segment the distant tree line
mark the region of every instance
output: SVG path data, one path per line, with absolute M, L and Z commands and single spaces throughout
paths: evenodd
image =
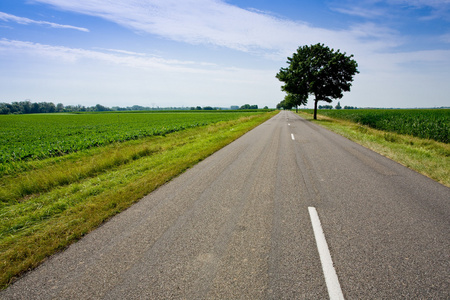
M 206 106 L 202 108 L 201 106 L 197 106 L 195 107 L 191 107 L 190 110 L 217 110 L 221 108 L 214 108 L 210 106 Z
M 229 108 L 233 110 L 244 109 L 258 109 L 258 105 L 255 105 L 245 104 L 240 107 L 238 106 L 232 106 Z M 220 110 L 224 108 L 214 107 L 214 108 L 210 106 L 202 107 L 199 106 L 195 107 L 191 107 L 191 110 Z M 265 105 L 264 109 L 268 109 L 267 105 L 266 107 Z
M 241 106 L 240 109 L 258 109 L 258 105 L 253 105 L 245 104 Z
M 78 112 L 92 112 L 115 111 L 140 111 L 163 110 L 221 110 L 227 108 L 213 107 L 209 106 L 201 107 L 200 106 L 194 107 L 148 107 L 136 105 L 125 107 L 121 107 L 115 106 L 111 108 L 98 104 L 94 106 L 88 107 L 80 105 L 69 105 L 65 106 L 61 103 L 55 104 L 51 102 L 43 102 L 33 103 L 28 100 L 24 101 L 7 103 L 0 103 L 0 114 L 23 114 L 46 113 Z M 246 104 L 240 107 L 238 106 L 232 106 L 231 109 L 258 109 L 258 105 L 252 105 Z M 268 109 L 267 105 L 264 109 Z
M 87 107 L 79 105 L 71 105 L 65 106 L 61 103 L 55 104 L 51 102 L 45 102 L 33 103 L 29 101 L 19 101 L 21 102 L 4 103 L 0 103 L 0 114 L 23 114 L 46 113 L 69 112 L 81 112 L 104 111 L 111 111 L 111 109 L 107 107 L 103 106 L 99 104 L 91 107 Z
M 319 105 L 318 108 L 321 109 L 333 109 L 333 107 L 332 105 Z M 349 106 L 344 106 L 343 109 L 357 109 L 357 107 Z M 342 105 L 341 107 L 340 102 L 338 102 L 338 103 L 334 108 L 340 110 L 338 109 L 342 109 Z

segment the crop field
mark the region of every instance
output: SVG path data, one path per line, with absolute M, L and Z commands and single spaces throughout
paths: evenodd
M 334 118 L 347 120 L 381 130 L 403 134 L 411 135 L 416 137 L 435 140 L 439 142 L 450 143 L 450 109 L 368 109 L 334 110 L 318 110 L 318 114 Z M 304 111 L 312 113 L 312 110 L 304 110 Z
M 0 164 L 25 160 L 41 159 L 70 153 L 94 147 L 152 136 L 163 135 L 173 132 L 219 122 L 232 120 L 245 116 L 254 115 L 256 112 L 167 112 L 161 113 L 152 112 L 148 113 L 110 113 L 88 114 L 58 114 L 6 115 L 0 116 L 0 141 Z
M 63 249 L 116 214 L 122 211 L 157 188 L 276 114 L 274 111 L 238 111 L 192 112 L 179 112 L 70 114 L 0 115 L 1 137 L 0 164 L 0 289 L 5 288 L 15 276 L 38 265 L 47 257 Z

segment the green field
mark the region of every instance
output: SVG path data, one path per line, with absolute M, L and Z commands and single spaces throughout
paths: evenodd
M 411 135 L 422 138 L 434 140 L 445 143 L 450 143 L 450 109 L 366 109 L 334 110 L 318 110 L 318 114 L 334 118 L 346 120 L 371 127 L 372 128 L 395 133 Z M 310 113 L 314 110 L 301 110 Z
M 29 159 L 40 159 L 75 152 L 93 147 L 102 146 L 115 142 L 120 142 L 158 135 L 163 135 L 173 132 L 218 122 L 231 120 L 254 114 L 256 112 L 176 112 L 154 113 L 109 113 L 87 114 L 43 114 L 21 115 L 0 115 L 0 139 L 2 143 L 0 147 L 0 163 Z
M 242 111 L 238 112 L 210 112 L 118 113 L 66 115 L 12 115 L 0 116 L 0 123 L 2 127 L 2 157 L 0 179 L 0 288 L 6 287 L 15 276 L 38 265 L 41 261 L 75 241 L 109 218 L 128 207 L 163 184 L 271 117 L 278 112 L 260 111 L 256 112 Z

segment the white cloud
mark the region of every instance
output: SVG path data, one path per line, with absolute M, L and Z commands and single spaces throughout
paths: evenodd
M 286 28 L 295 26 L 299 32 L 304 32 L 308 29 L 306 25 L 278 19 L 267 15 L 242 9 L 219 1 L 203 0 L 195 0 L 177 1 L 173 0 L 159 1 L 139 1 L 135 0 L 99 1 L 82 0 L 76 1 L 48 0 L 36 0 L 40 2 L 50 4 L 62 9 L 100 17 L 137 31 L 156 35 L 178 41 L 194 44 L 207 44 L 226 47 L 237 50 L 249 52 L 261 49 L 272 50 L 277 50 L 289 40 Z
M 64 25 L 45 21 L 36 21 L 28 18 L 20 17 L 9 14 L 2 12 L 0 12 L 0 20 L 2 20 L 8 22 L 15 22 L 19 24 L 26 25 L 30 24 L 45 25 L 49 26 L 53 28 L 72 29 L 81 31 L 85 32 L 89 32 L 89 30 L 85 28 L 68 25 Z
M 143 53 L 138 53 L 130 51 L 115 49 L 104 49 L 106 52 L 60 46 L 48 45 L 26 41 L 10 40 L 4 38 L 0 40 L 0 53 L 6 52 L 10 55 L 17 55 L 21 53 L 30 56 L 37 56 L 49 58 L 67 62 L 75 62 L 81 60 L 89 60 L 98 62 L 109 63 L 139 69 L 157 69 L 167 71 L 172 71 L 188 73 L 201 73 L 210 72 L 215 65 L 208 63 L 189 61 L 172 60 L 164 59 L 159 57 L 147 56 Z
M 324 42 L 332 46 L 346 49 L 351 52 L 353 47 L 360 46 L 377 50 L 380 46 L 380 39 L 386 37 L 385 32 L 382 26 L 372 29 L 378 29 L 382 35 L 374 30 L 366 31 L 363 37 L 354 30 L 336 30 L 314 27 L 306 23 L 298 22 L 275 17 L 255 10 L 247 10 L 226 3 L 222 1 L 208 0 L 145 0 L 80 0 L 76 1 L 62 0 L 34 0 L 38 2 L 49 4 L 61 9 L 103 18 L 139 32 L 156 35 L 164 38 L 186 43 L 219 46 L 245 52 L 254 53 L 278 60 L 283 59 L 294 51 L 299 45 L 312 44 Z

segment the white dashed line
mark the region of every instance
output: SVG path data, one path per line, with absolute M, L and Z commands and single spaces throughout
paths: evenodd
M 330 300 L 339 299 L 344 299 L 344 298 L 339 282 L 336 272 L 334 268 L 331 256 L 323 231 L 319 217 L 317 212 L 314 207 L 308 207 L 309 212 L 314 233 L 319 254 L 326 283 L 330 299 Z
M 292 140 L 295 140 L 294 136 L 291 132 L 291 136 Z

